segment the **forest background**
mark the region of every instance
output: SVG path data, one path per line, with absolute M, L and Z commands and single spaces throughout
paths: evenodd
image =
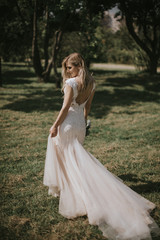
M 56 67 L 61 67 L 61 62 L 64 57 L 73 52 L 80 52 L 86 60 L 88 66 L 93 62 L 135 64 L 140 69 L 146 70 L 152 74 L 156 74 L 160 56 L 160 2 L 156 0 L 150 0 L 132 1 L 128 0 L 124 1 L 119 0 L 97 0 L 93 1 L 87 0 L 45 0 L 25 0 L 21 1 L 17 0 L 12 1 L 8 0 L 6 1 L 2 0 L 0 6 L 0 13 L 1 17 L 0 26 L 1 30 L 0 43 L 1 60 L 6 61 L 25 61 L 34 68 L 37 77 L 39 81 L 46 82 L 50 81 L 50 73 L 54 68 L 54 78 L 51 80 L 56 82 L 58 88 L 61 84 L 61 78 Z

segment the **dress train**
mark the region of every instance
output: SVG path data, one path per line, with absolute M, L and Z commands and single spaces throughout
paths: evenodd
M 150 233 L 151 231 L 159 235 L 159 228 L 149 214 L 150 211 L 155 208 L 155 205 L 132 190 L 124 184 L 121 180 L 111 173 L 92 155 L 84 149 L 77 139 L 70 143 L 67 147 L 62 150 L 56 143 L 55 139 L 49 136 L 48 141 L 48 146 L 46 160 L 44 184 L 49 187 L 49 194 L 56 196 L 60 196 L 59 211 L 63 216 L 70 219 L 79 216 L 88 215 L 89 223 L 93 225 L 98 225 L 99 229 L 103 232 L 103 235 L 109 239 L 128 239 L 133 240 L 148 239 L 152 239 Z

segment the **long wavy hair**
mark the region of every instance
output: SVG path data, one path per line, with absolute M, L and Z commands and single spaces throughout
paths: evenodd
M 65 57 L 63 61 L 62 62 L 62 69 L 63 85 L 62 90 L 63 90 L 65 82 L 69 77 L 69 74 L 67 72 L 66 64 L 69 63 L 76 67 L 80 67 L 79 68 L 78 76 L 81 82 L 81 91 L 87 88 L 88 84 L 90 84 L 94 82 L 94 81 L 88 70 L 84 60 L 82 56 L 78 53 L 73 53 L 66 57 Z

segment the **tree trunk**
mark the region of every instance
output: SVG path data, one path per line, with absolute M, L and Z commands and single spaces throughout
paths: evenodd
M 125 13 L 126 21 L 126 25 L 128 30 L 130 34 L 138 45 L 140 46 L 140 48 L 144 50 L 147 55 L 149 59 L 149 68 L 150 74 L 156 74 L 157 72 L 158 63 L 159 55 L 160 50 L 159 39 L 157 36 L 158 27 L 154 24 L 152 27 L 153 39 L 147 35 L 147 29 L 145 24 L 142 25 L 143 33 L 144 36 L 143 39 L 139 37 L 136 31 L 135 30 L 133 23 L 133 19 L 129 12 L 126 4 L 125 1 L 120 1 L 121 3 L 121 5 Z M 147 44 L 148 42 L 148 46 Z
M 61 42 L 62 41 L 63 31 L 61 30 L 57 30 L 55 33 L 52 49 L 52 56 L 45 70 L 42 74 L 42 75 L 44 82 L 48 82 L 49 80 L 50 74 L 53 66 L 54 69 L 56 85 L 57 88 L 60 88 L 61 86 L 61 78 L 57 71 L 57 64 L 56 66 L 57 55 L 59 51 Z
M 90 48 L 87 47 L 86 50 L 86 57 L 85 62 L 88 69 L 90 68 L 91 58 L 91 53 L 92 55 Z M 87 32 L 84 34 L 87 42 L 87 46 L 91 45 L 90 44 L 91 38 L 89 33 Z
M 52 48 L 52 56 L 49 62 L 48 52 L 49 36 L 48 21 L 49 15 L 48 10 L 48 6 L 46 6 L 46 22 L 47 20 L 46 27 L 46 32 L 44 46 L 44 50 L 45 62 L 44 71 L 43 71 L 38 47 L 37 36 L 37 6 L 38 0 L 35 0 L 34 12 L 33 21 L 33 31 L 32 50 L 33 66 L 36 74 L 38 77 L 39 81 L 48 82 L 52 68 L 53 66 L 54 68 L 55 77 L 56 83 L 56 85 L 59 89 L 61 86 L 61 78 L 57 71 L 56 61 L 57 59 L 57 55 L 59 51 L 61 42 L 62 41 L 63 31 L 61 30 L 57 30 L 55 33 L 54 40 Z
M 1 64 L 1 56 L 0 58 L 0 87 L 2 87 L 2 77 Z
M 52 68 L 52 60 L 50 60 L 48 64 L 46 69 L 42 74 L 44 82 L 49 82 L 50 75 Z
M 56 87 L 59 88 L 61 87 L 61 78 L 57 71 L 57 66 L 56 62 L 58 53 L 61 45 L 63 35 L 63 31 L 62 30 L 58 30 L 57 32 L 56 30 L 55 37 L 55 42 L 53 50 L 52 58 L 52 62 L 54 70 L 54 72 L 56 80 Z
M 157 57 L 156 56 L 152 56 L 150 57 L 149 66 L 149 71 L 151 75 L 157 74 L 157 70 L 158 64 Z
M 38 77 L 39 81 L 43 81 L 42 72 L 42 66 L 41 64 L 39 52 L 37 40 L 37 0 L 35 0 L 34 12 L 33 21 L 33 31 L 32 48 L 32 52 L 33 66 L 35 70 L 35 72 Z
M 48 5 L 46 5 L 46 18 L 45 31 L 44 46 L 44 60 L 45 58 L 44 70 L 46 71 L 48 64 L 49 57 L 48 54 L 49 37 L 49 16 Z
M 140 39 L 135 32 L 133 28 L 132 23 L 130 23 L 130 22 L 126 17 L 126 24 L 129 32 L 138 45 L 145 51 L 149 58 L 149 68 L 150 74 L 156 74 L 157 72 L 158 62 L 156 54 L 154 54 L 155 50 L 154 47 L 156 46 L 154 46 L 150 49 L 148 48 L 144 42 L 140 40 Z M 157 41 L 156 44 L 157 46 Z
M 58 75 L 56 62 L 57 58 L 57 55 L 60 48 L 61 40 L 62 42 L 63 31 L 59 30 L 58 29 L 55 33 L 52 49 L 52 56 L 45 71 L 44 71 L 42 75 L 43 75 L 44 81 L 47 82 L 49 81 L 50 74 L 53 66 L 54 70 L 55 77 L 56 87 L 59 88 L 61 87 L 61 78 L 59 73 Z

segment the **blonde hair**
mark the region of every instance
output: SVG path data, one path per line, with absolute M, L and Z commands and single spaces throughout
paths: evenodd
M 62 62 L 62 72 L 63 82 L 63 86 L 62 90 L 63 90 L 65 82 L 69 77 L 66 66 L 67 62 L 68 62 L 74 66 L 80 68 L 79 70 L 78 77 L 80 78 L 81 84 L 81 90 L 87 89 L 85 88 L 94 81 L 92 77 L 88 71 L 87 67 L 83 58 L 79 53 L 73 53 L 66 57 L 65 57 L 63 61 Z

